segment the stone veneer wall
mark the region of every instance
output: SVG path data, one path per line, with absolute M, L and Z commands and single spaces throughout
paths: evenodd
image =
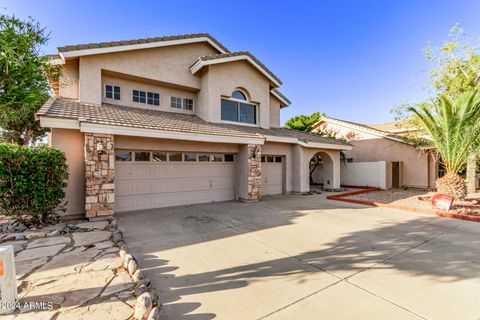
M 107 134 L 101 134 L 85 133 L 85 164 L 86 186 L 85 213 L 87 218 L 93 218 L 101 216 L 114 215 L 114 165 L 115 161 L 114 150 L 114 136 Z M 100 142 L 104 147 L 104 151 L 100 151 L 97 149 Z
M 247 193 L 247 199 L 244 200 L 255 202 L 261 200 L 262 190 L 262 185 L 261 162 L 261 150 L 262 150 L 260 145 L 248 145 L 248 167 L 247 172 L 248 176 Z M 254 157 L 255 146 L 256 148 L 256 152 Z

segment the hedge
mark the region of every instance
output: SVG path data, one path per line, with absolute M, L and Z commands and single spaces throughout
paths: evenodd
M 30 217 L 36 221 L 43 222 L 48 219 L 56 216 L 59 210 L 64 210 L 66 203 L 62 203 L 63 199 L 65 195 L 64 190 L 68 176 L 68 168 L 65 155 L 61 150 L 46 146 L 32 147 L 4 143 L 0 143 L 0 212 L 5 215 L 20 218 Z

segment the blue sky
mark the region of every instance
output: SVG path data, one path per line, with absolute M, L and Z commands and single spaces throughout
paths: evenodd
M 480 25 L 478 15 L 480 11 L 480 1 L 379 0 L 375 1 L 229 1 L 121 1 L 100 0 L 94 1 L 0 0 L 0 11 L 20 17 L 32 16 L 51 31 L 51 39 L 44 53 L 54 53 L 57 46 L 72 44 L 202 32 L 210 33 L 231 50 L 249 50 L 281 78 L 284 84 L 280 90 L 294 102 L 290 107 L 282 111 L 282 122 L 292 116 L 320 111 L 330 116 L 370 124 L 394 120 L 388 109 L 407 101 L 420 101 L 428 98 L 427 73 L 430 66 L 424 58 L 422 51 L 428 41 L 438 45 L 447 38 L 448 32 L 455 23 L 460 23 L 471 36 L 480 36 Z

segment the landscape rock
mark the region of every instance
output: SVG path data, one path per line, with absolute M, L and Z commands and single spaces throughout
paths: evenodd
M 147 320 L 160 320 L 160 309 L 158 307 L 154 307 L 150 312 L 147 318 Z
M 150 279 L 148 278 L 143 278 L 139 280 L 138 283 L 140 285 L 144 284 L 144 285 L 148 287 L 150 284 Z
M 147 291 L 146 293 L 141 294 L 137 299 L 135 306 L 134 317 L 134 319 L 138 320 L 142 320 L 147 319 L 153 307 L 150 295 Z
M 119 249 L 119 253 L 120 257 L 125 258 L 125 256 L 127 253 L 125 250 L 121 249 Z
M 17 241 L 22 240 L 26 240 L 26 238 L 25 234 L 19 234 L 21 235 L 17 235 L 15 239 Z
M 148 292 L 148 287 L 143 284 L 139 286 L 135 289 L 135 296 L 139 297 L 141 295 L 146 292 Z
M 61 244 L 57 245 L 53 245 L 51 246 L 34 248 L 20 251 L 15 258 L 15 261 L 18 262 L 37 259 L 43 257 L 53 256 L 63 249 L 65 245 Z
M 71 239 L 68 237 L 52 237 L 48 238 L 42 238 L 35 240 L 31 242 L 27 245 L 27 249 L 46 246 L 61 244 L 66 244 L 70 243 Z
M 32 240 L 36 239 L 43 238 L 45 237 L 45 233 L 41 232 L 31 232 L 33 233 L 29 233 L 26 235 L 26 239 L 28 240 Z
M 128 261 L 127 268 L 129 274 L 132 275 L 137 271 L 137 262 L 133 259 L 132 259 Z
M 118 242 L 123 241 L 123 235 L 121 231 L 118 231 L 113 233 L 113 242 L 117 244 Z
M 130 254 L 125 254 L 123 258 L 124 260 L 123 266 L 126 268 L 128 268 L 128 263 L 129 261 L 134 259 L 132 255 Z
M 150 294 L 152 301 L 153 305 L 158 305 L 159 303 L 159 296 L 156 291 L 155 289 L 151 289 Z
M 139 269 L 137 269 L 132 276 L 132 280 L 135 282 L 137 282 L 141 280 L 142 278 L 143 280 L 143 274 L 141 270 Z
M 107 231 L 94 231 L 92 232 L 85 232 L 75 233 L 73 234 L 74 246 L 87 246 L 92 245 L 98 242 L 102 242 L 110 239 L 111 235 L 111 233 Z

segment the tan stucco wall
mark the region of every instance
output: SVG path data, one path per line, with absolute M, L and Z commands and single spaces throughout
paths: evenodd
M 269 128 L 270 114 L 270 86 L 269 81 L 248 63 L 243 61 L 237 61 L 239 62 L 223 63 L 209 66 L 203 73 L 201 90 L 198 95 L 198 116 L 208 121 L 215 122 L 221 122 L 221 115 L 220 108 L 222 96 L 226 97 L 230 97 L 232 92 L 237 88 L 241 88 L 248 93 L 250 101 L 257 103 L 259 108 L 257 122 L 264 128 Z
M 102 75 L 102 102 L 105 103 L 117 104 L 141 108 L 188 114 L 194 114 L 197 101 L 197 94 L 193 92 L 184 90 L 135 81 L 120 78 L 106 75 Z M 154 92 L 160 94 L 160 106 L 156 106 L 143 103 L 133 102 L 133 89 L 138 90 Z M 189 98 L 194 100 L 194 110 L 190 111 L 175 108 L 171 108 L 171 96 L 185 98 Z M 121 100 L 107 99 L 105 96 L 105 85 L 111 85 L 120 86 L 121 94 Z
M 200 89 L 200 77 L 193 76 L 188 68 L 201 56 L 217 53 L 215 49 L 204 43 L 193 43 L 195 44 L 180 45 L 149 49 L 138 50 L 80 57 L 80 101 L 88 103 L 100 104 L 102 99 L 101 74 L 101 69 L 170 83 Z
M 279 128 L 280 126 L 280 103 L 275 97 L 271 96 L 270 97 L 270 127 Z
M 73 60 L 67 60 L 63 68 L 61 76 L 59 82 L 59 96 L 72 99 L 79 99 L 79 62 L 78 58 Z
M 66 215 L 84 214 L 85 210 L 85 176 L 84 153 L 84 135 L 79 130 L 61 129 L 52 129 L 52 130 L 49 136 L 49 144 L 54 147 L 61 149 L 66 154 L 67 162 L 69 169 L 69 174 L 68 183 L 65 191 L 66 195 L 67 207 Z
M 354 146 L 352 150 L 343 152 L 349 157 L 352 157 L 354 162 L 389 161 L 402 161 L 402 169 L 402 184 L 406 186 L 423 188 L 428 187 L 430 181 L 430 187 L 433 178 L 429 176 L 429 166 L 426 152 L 419 150 L 411 145 L 380 137 L 375 135 L 334 124 L 328 124 L 327 128 L 335 130 L 341 135 L 345 136 L 349 132 L 355 132 L 358 138 L 351 142 Z M 436 175 L 431 172 L 430 174 Z

